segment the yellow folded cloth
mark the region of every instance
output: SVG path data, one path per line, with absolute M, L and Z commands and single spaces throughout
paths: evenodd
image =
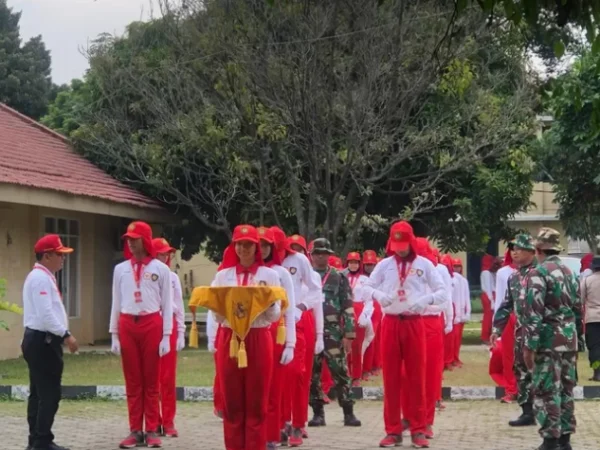
M 230 342 L 230 356 L 238 359 L 238 367 L 243 368 L 248 364 L 244 340 L 249 332 L 252 324 L 259 316 L 276 302 L 280 300 L 282 315 L 289 305 L 285 289 L 277 286 L 229 286 L 225 287 L 197 287 L 193 290 L 189 303 L 190 308 L 204 307 L 225 318 L 233 331 L 233 335 Z M 277 343 L 283 344 L 285 340 L 285 328 L 282 318 L 280 318 L 277 335 Z

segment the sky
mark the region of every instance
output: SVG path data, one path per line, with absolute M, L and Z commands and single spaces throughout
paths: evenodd
M 47 48 L 51 51 L 52 63 L 52 80 L 58 84 L 69 83 L 71 79 L 82 77 L 89 65 L 82 52 L 97 35 L 106 32 L 115 35 L 122 35 L 127 24 L 137 20 L 149 18 L 152 5 L 156 6 L 158 0 L 7 0 L 8 5 L 14 11 L 22 11 L 20 23 L 21 38 L 25 41 L 34 36 L 41 34 Z M 160 13 L 154 11 L 155 16 Z

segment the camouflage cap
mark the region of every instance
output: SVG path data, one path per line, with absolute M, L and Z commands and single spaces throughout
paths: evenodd
M 533 238 L 530 234 L 526 233 L 522 233 L 515 236 L 515 238 L 510 242 L 514 246 L 526 250 L 535 251 L 535 246 Z
M 536 238 L 535 247 L 542 250 L 546 250 L 563 251 L 563 248 L 560 244 L 560 234 L 557 230 L 543 226 L 540 230 Z
M 313 241 L 313 247 L 311 251 L 311 253 L 321 253 L 334 254 L 334 252 L 331 247 L 331 244 L 329 240 L 325 238 L 318 238 Z

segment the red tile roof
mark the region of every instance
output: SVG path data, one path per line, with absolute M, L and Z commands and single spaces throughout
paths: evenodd
M 14 184 L 42 189 L 58 191 L 79 196 L 92 197 L 116 203 L 156 209 L 162 208 L 158 203 L 115 179 L 75 152 L 65 137 L 0 103 L 0 183 Z

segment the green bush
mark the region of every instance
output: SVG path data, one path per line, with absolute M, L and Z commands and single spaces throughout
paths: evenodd
M 6 279 L 0 279 L 0 311 L 6 311 L 11 312 L 17 314 L 23 314 L 23 309 L 17 305 L 8 302 L 3 300 L 6 294 Z M 4 321 L 0 319 L 0 328 L 5 330 L 9 330 L 8 324 Z

